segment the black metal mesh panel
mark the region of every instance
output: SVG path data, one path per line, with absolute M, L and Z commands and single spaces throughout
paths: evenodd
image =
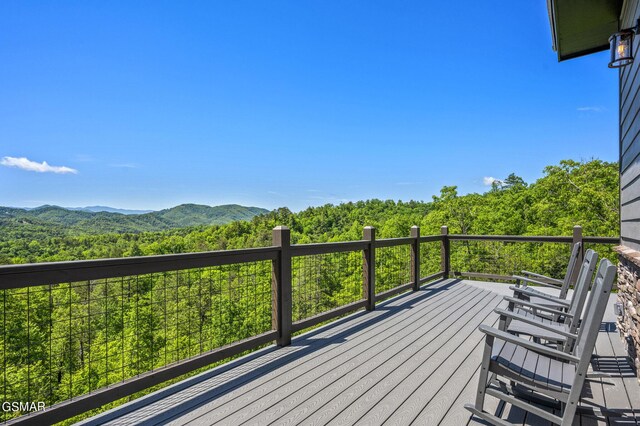
M 304 319 L 326 311 L 363 299 L 363 260 L 361 251 L 354 251 L 294 257 L 292 259 L 292 300 L 293 322 Z
M 2 290 L 2 311 L 0 319 L 0 359 L 3 369 L 0 379 L 1 401 L 44 401 L 47 406 L 185 359 L 233 342 L 271 330 L 271 261 L 260 261 L 248 263 L 52 285 Z M 3 411 L 3 420 L 19 415 Z
M 451 256 L 451 271 L 456 272 L 472 272 L 510 276 L 514 274 L 520 274 L 523 269 L 560 279 L 564 277 L 571 250 L 571 244 L 567 243 L 521 242 L 491 241 L 476 241 L 452 240 L 450 244 Z
M 411 245 L 401 245 L 399 246 L 377 248 L 375 253 L 376 257 L 375 261 L 376 273 L 376 294 L 386 291 L 407 283 L 411 282 Z
M 437 273 L 441 271 L 441 241 L 434 241 L 432 242 L 426 242 L 420 243 L 420 273 L 421 277 L 425 277 Z

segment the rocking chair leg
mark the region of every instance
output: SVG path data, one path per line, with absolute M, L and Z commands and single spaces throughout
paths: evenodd
M 489 366 L 494 339 L 494 336 L 486 336 L 483 357 L 480 367 L 480 372 L 478 386 L 478 390 L 476 396 L 476 403 L 475 405 L 478 410 L 482 411 L 485 397 L 485 393 L 491 379 L 493 379 L 493 373 L 490 378 Z

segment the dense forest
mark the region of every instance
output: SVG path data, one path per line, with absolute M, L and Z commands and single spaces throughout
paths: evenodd
M 5 374 L 0 375 L 0 389 L 4 401 L 46 401 L 48 405 L 131 377 L 135 375 L 271 329 L 271 264 L 264 261 L 233 265 L 2 291 L 2 316 L 0 320 L 0 351 Z M 439 233 L 441 225 L 448 225 L 451 233 L 529 235 L 571 235 L 573 225 L 582 225 L 585 235 L 618 236 L 619 228 L 618 164 L 595 160 L 580 162 L 569 160 L 545 168 L 543 177 L 530 185 L 514 174 L 494 183 L 486 193 L 459 195 L 455 186 L 446 186 L 430 202 L 370 200 L 309 208 L 297 213 L 283 208 L 223 225 L 183 227 L 155 232 L 118 232 L 82 235 L 51 223 L 6 218 L 0 234 L 0 263 L 7 264 L 176 253 L 265 246 L 271 245 L 272 229 L 279 224 L 291 227 L 293 244 L 361 239 L 364 225 L 376 226 L 379 238 L 408 236 L 411 225 L 420 225 L 422 235 Z M 294 321 L 362 298 L 362 255 L 358 252 L 298 257 L 293 263 Z M 452 261 L 457 268 L 501 267 L 512 273 L 522 266 L 558 276 L 562 274 L 569 247 L 545 248 L 540 245 L 502 245 L 474 246 L 468 244 L 452 248 Z M 377 284 L 382 290 L 407 281 L 409 268 L 408 246 L 380 249 L 376 255 Z M 434 272 L 439 267 L 439 246 L 436 242 L 423 251 L 424 272 Z M 537 263 L 521 263 L 532 257 Z M 602 255 L 610 255 L 603 246 Z
M 573 225 L 582 225 L 584 235 L 619 236 L 618 164 L 595 160 L 584 162 L 565 160 L 559 164 L 545 168 L 543 177 L 529 185 L 513 173 L 502 181 L 495 181 L 490 190 L 482 194 L 458 195 L 456 186 L 445 186 L 431 202 L 380 200 L 370 200 L 314 207 L 295 213 L 284 207 L 267 213 L 256 215 L 250 220 L 233 222 L 225 225 L 183 227 L 155 232 L 141 232 L 79 233 L 94 222 L 76 221 L 67 226 L 59 222 L 28 220 L 21 217 L 0 218 L 0 264 L 72 260 L 175 253 L 267 246 L 271 244 L 271 229 L 280 224 L 292 228 L 292 243 L 302 243 L 355 240 L 362 238 L 363 226 L 376 226 L 379 238 L 408 236 L 411 225 L 420 225 L 423 235 L 438 233 L 441 225 L 448 225 L 451 233 L 514 235 L 571 235 Z M 123 216 L 131 220 L 134 216 Z

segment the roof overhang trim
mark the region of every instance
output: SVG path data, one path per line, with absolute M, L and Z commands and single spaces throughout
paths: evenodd
M 623 4 L 623 0 L 547 0 L 547 5 L 550 22 L 553 46 L 558 55 L 558 60 L 561 61 L 609 49 L 608 37 L 619 30 L 619 19 Z

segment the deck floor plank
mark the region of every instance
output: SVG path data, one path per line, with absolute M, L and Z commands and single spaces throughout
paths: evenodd
M 394 425 L 414 424 L 443 425 L 485 424 L 463 408 L 464 404 L 474 401 L 477 388 L 483 336 L 476 328 L 481 323 L 496 326 L 497 316 L 492 310 L 502 303 L 502 296 L 510 291 L 505 285 L 457 280 L 441 280 L 435 284 L 380 304 L 375 311 L 356 314 L 295 338 L 290 346 L 270 349 L 254 358 L 214 369 L 199 381 L 157 398 L 147 397 L 131 408 L 123 407 L 104 422 L 97 416 L 83 423 L 87 425 L 107 424 L 238 425 L 292 424 L 319 425 L 385 424 Z M 579 415 L 573 425 L 640 424 L 640 385 L 632 374 L 618 334 L 610 326 L 599 334 L 596 350 L 599 357 L 593 368 L 614 374 L 612 378 L 590 380 L 583 394 L 582 405 L 594 404 L 615 410 L 616 416 L 608 418 Z M 517 425 L 539 426 L 548 423 L 488 396 L 484 408 Z
M 605 378 L 601 380 L 603 392 L 604 400 L 594 400 L 593 402 L 602 406 L 623 411 L 620 417 L 626 418 L 627 416 L 633 417 L 632 406 L 627 392 L 619 392 L 620 389 L 625 389 L 624 379 L 620 377 L 620 360 L 616 356 L 615 350 L 613 349 L 612 342 L 607 332 L 607 339 L 599 338 L 596 342 L 596 354 L 597 352 L 596 364 L 599 370 L 612 374 L 612 378 Z M 618 420 L 609 419 L 609 424 L 618 424 Z
M 465 294 L 471 294 L 474 289 L 455 289 L 450 292 L 442 292 L 434 296 L 418 302 L 414 306 L 415 310 L 408 315 L 394 316 L 385 319 L 380 317 L 362 332 L 352 336 L 347 336 L 334 342 L 324 342 L 324 332 L 313 337 L 308 344 L 315 347 L 307 356 L 303 356 L 273 370 L 261 377 L 227 394 L 208 403 L 176 420 L 175 424 L 185 424 L 209 412 L 215 413 L 216 418 L 220 419 L 242 409 L 256 400 L 267 397 L 290 381 L 300 377 L 283 373 L 282 368 L 288 373 L 296 371 L 301 375 L 307 376 L 316 373 L 329 362 L 336 359 L 344 361 L 344 356 L 355 356 L 348 351 L 362 351 L 373 350 L 384 333 L 399 333 L 413 322 L 418 321 L 420 316 L 419 307 L 431 313 L 430 318 L 434 318 L 434 314 L 445 312 L 446 305 L 449 299 L 463 298 Z M 301 343 L 296 341 L 292 346 Z
M 193 412 L 189 417 L 207 416 L 212 422 L 223 421 L 233 425 L 248 421 L 253 417 L 273 407 L 279 411 L 285 408 L 284 404 L 293 400 L 299 401 L 302 394 L 322 386 L 329 381 L 338 379 L 344 374 L 357 366 L 359 355 L 370 353 L 375 354 L 387 347 L 394 345 L 402 338 L 410 339 L 414 331 L 424 327 L 431 328 L 448 316 L 446 301 L 451 300 L 471 298 L 481 290 L 475 289 L 464 289 L 464 291 L 453 290 L 450 296 L 446 295 L 436 300 L 416 305 L 421 309 L 416 309 L 411 315 L 392 317 L 379 321 L 364 333 L 356 338 L 341 342 L 331 351 L 327 351 L 320 357 L 315 357 L 310 361 L 304 358 L 295 363 L 289 364 L 256 381 L 252 390 L 239 397 L 228 400 L 220 399 L 220 404 L 214 403 Z M 386 339 L 387 335 L 393 335 L 395 340 Z M 311 387 L 302 391 L 306 386 Z
M 604 396 L 610 401 L 614 398 L 618 399 L 627 397 L 629 411 L 620 419 L 614 418 L 609 419 L 609 424 L 632 424 L 630 420 L 634 420 L 636 425 L 640 425 L 640 387 L 638 383 L 638 378 L 635 376 L 632 364 L 625 351 L 622 344 L 621 338 L 617 332 L 608 332 L 607 335 L 609 345 L 603 345 L 609 350 L 612 365 L 607 367 L 614 376 L 614 382 L 619 388 L 609 390 L 610 392 Z M 624 390 L 624 392 L 619 391 L 621 386 Z
M 411 424 L 419 425 L 430 424 L 439 424 L 458 395 L 461 389 L 474 373 L 481 361 L 484 349 L 484 335 L 475 328 L 466 341 L 473 343 L 474 347 L 470 350 L 463 348 L 455 352 L 456 357 L 449 358 L 446 364 L 437 370 L 437 375 L 429 380 L 424 382 L 421 387 L 425 393 L 431 388 L 441 386 L 431 399 L 419 400 L 415 401 L 415 406 L 420 408 L 419 414 L 412 420 Z M 481 323 L 495 323 L 498 318 L 497 314 L 493 313 Z
M 425 345 L 435 340 L 439 343 L 438 337 L 446 335 L 447 328 L 454 325 L 460 316 L 449 314 L 446 309 L 439 314 L 435 321 L 419 321 L 402 331 L 405 336 L 386 334 L 379 335 L 383 342 L 377 345 L 375 356 L 363 351 L 355 357 L 351 365 L 342 365 L 335 370 L 328 364 L 327 369 L 332 372 L 291 393 L 286 399 L 276 400 L 271 409 L 261 414 L 255 421 L 247 424 L 270 424 L 274 422 L 281 424 L 324 424 L 336 414 L 341 406 L 357 396 L 378 371 L 383 371 L 408 359 L 410 347 Z M 462 298 L 460 302 L 472 304 L 481 292 L 474 292 Z M 323 414 L 316 419 L 307 418 L 321 408 Z M 345 392 L 354 388 L 351 393 Z M 286 420 L 282 419 L 286 414 Z
M 600 377 L 586 380 L 583 390 L 580 403 L 580 407 L 587 407 L 591 406 L 593 401 L 597 404 L 603 405 L 604 401 L 604 395 L 602 379 Z M 581 421 L 580 426 L 605 426 L 608 424 L 605 418 L 598 416 L 593 416 L 585 414 L 580 415 Z M 597 341 L 595 350 L 593 351 L 596 358 L 599 352 L 598 350 L 602 343 Z M 596 362 L 592 361 L 593 373 L 597 373 L 599 370 Z M 597 340 L 603 340 L 601 337 Z
M 422 347 L 416 352 L 412 352 L 401 359 L 397 359 L 385 369 L 379 369 L 371 373 L 367 379 L 362 381 L 363 386 L 353 386 L 350 395 L 350 404 L 342 404 L 342 411 L 328 424 L 352 424 L 357 422 L 362 424 L 381 423 L 391 415 L 395 409 L 406 397 L 417 389 L 423 380 L 432 375 L 437 369 L 442 367 L 453 347 L 468 345 L 472 349 L 472 342 L 464 340 L 476 329 L 473 325 L 482 322 L 492 311 L 495 305 L 494 301 L 495 297 L 488 292 L 479 300 L 471 300 L 472 307 L 461 305 L 458 312 L 460 316 L 452 326 L 447 326 L 444 332 L 426 346 Z M 313 424 L 324 424 L 315 420 L 323 418 L 316 416 L 310 419 Z M 391 424 L 400 424 L 394 420 Z

